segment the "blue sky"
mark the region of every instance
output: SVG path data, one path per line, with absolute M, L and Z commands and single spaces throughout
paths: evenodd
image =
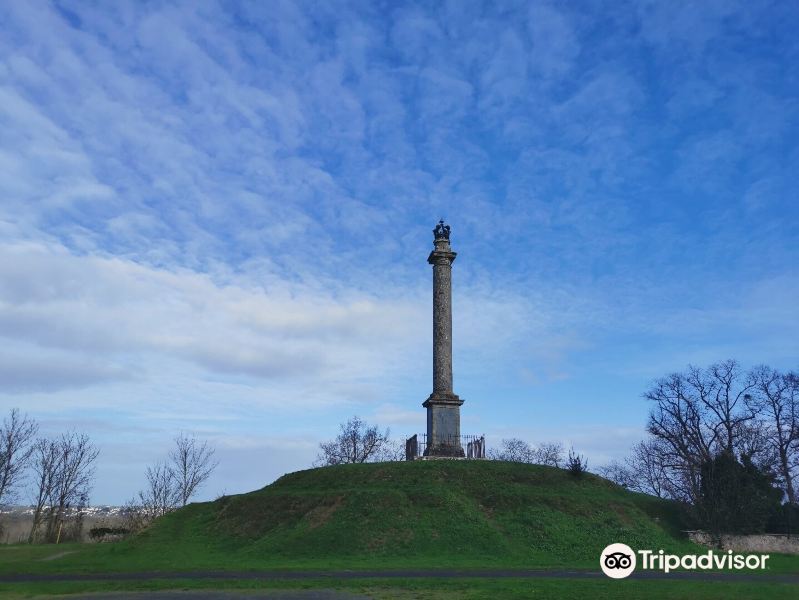
M 643 435 L 648 406 L 641 396 L 653 379 L 676 370 L 730 358 L 788 369 L 798 367 L 799 223 L 799 7 L 788 2 L 455 2 L 185 2 L 4 2 L 0 32 L 0 411 L 18 406 L 40 420 L 45 434 L 75 428 L 89 433 L 101 449 L 94 502 L 122 503 L 142 486 L 144 467 L 163 457 L 178 430 L 193 432 L 216 445 L 220 466 L 202 496 L 248 491 L 313 462 L 317 447 L 351 414 L 389 427 L 398 438 L 423 430 L 423 402 L 431 390 L 431 229 L 441 216 L 451 224 L 454 250 L 454 388 L 464 402 L 463 433 L 486 433 L 490 446 L 509 436 L 574 445 L 595 466 L 622 455 Z

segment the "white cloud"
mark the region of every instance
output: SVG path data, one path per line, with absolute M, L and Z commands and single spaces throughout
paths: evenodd
M 38 352 L 33 355 L 23 355 L 22 349 L 15 345 L 13 354 L 7 351 L 0 352 L 0 393 L 13 394 L 29 394 L 33 392 L 54 392 L 67 389 L 81 388 L 98 383 L 128 381 L 135 378 L 135 374 L 124 368 L 102 363 L 95 359 L 82 359 L 64 353 Z
M 326 378 L 346 379 L 363 370 L 382 370 L 377 351 L 391 349 L 402 357 L 415 344 L 421 307 L 399 300 L 379 299 L 341 289 L 326 292 L 274 279 L 265 283 L 267 289 L 234 284 L 218 285 L 207 275 L 181 270 L 156 269 L 118 258 L 72 255 L 63 248 L 49 248 L 34 243 L 0 248 L 3 258 L 0 273 L 0 335 L 45 348 L 79 353 L 96 359 L 147 353 L 185 360 L 220 374 L 240 374 L 264 379 L 299 378 L 310 381 Z

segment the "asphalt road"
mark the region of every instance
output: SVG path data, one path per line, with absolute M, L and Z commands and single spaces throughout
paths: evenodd
M 287 580 L 320 579 L 341 580 L 354 579 L 433 578 L 549 578 L 582 579 L 605 578 L 600 571 L 536 570 L 500 569 L 470 570 L 443 569 L 404 569 L 396 570 L 278 571 L 207 571 L 74 574 L 50 574 L 44 575 L 28 574 L 0 575 L 0 583 L 92 581 L 200 580 Z M 735 582 L 749 581 L 769 583 L 787 583 L 799 585 L 799 574 L 774 574 L 699 572 L 672 572 L 667 574 L 660 571 L 639 571 L 632 574 L 629 578 L 642 579 Z
M 96 593 L 72 594 L 63 598 L 74 599 L 78 598 L 88 600 L 245 600 L 372 600 L 366 596 L 328 590 L 267 591 L 250 592 L 246 591 L 210 591 L 198 590 L 196 591 L 164 591 Z

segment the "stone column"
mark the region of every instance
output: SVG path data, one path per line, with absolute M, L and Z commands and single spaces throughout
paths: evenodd
M 452 363 L 452 319 L 451 266 L 457 254 L 451 250 L 449 239 L 450 229 L 442 220 L 434 230 L 434 248 L 427 260 L 433 267 L 433 392 L 423 404 L 427 411 L 427 439 L 428 445 L 424 455 L 431 456 L 465 456 L 460 443 L 460 407 L 464 402 L 453 392 Z

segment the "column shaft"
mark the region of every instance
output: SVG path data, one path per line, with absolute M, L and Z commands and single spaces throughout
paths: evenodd
M 433 392 L 452 392 L 452 320 L 451 287 L 451 262 L 446 258 L 441 258 L 435 261 L 433 269 Z

